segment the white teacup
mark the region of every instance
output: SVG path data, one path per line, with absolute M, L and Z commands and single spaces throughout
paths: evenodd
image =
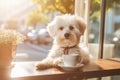
M 64 55 L 62 56 L 64 65 L 67 66 L 75 66 L 79 63 L 80 65 L 82 61 L 82 59 L 79 54 L 70 54 L 68 55 Z

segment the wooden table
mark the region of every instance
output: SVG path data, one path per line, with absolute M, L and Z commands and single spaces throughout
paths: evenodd
M 103 77 L 107 76 L 120 75 L 120 61 L 117 61 L 119 60 L 120 60 L 120 59 L 114 60 L 115 59 L 99 59 L 95 61 L 94 62 L 87 65 L 74 72 L 67 72 L 60 69 L 55 68 L 44 70 L 40 70 L 42 71 L 35 70 L 35 65 L 34 67 L 35 62 L 16 62 L 14 67 L 11 70 L 10 74 L 9 75 L 9 70 L 0 69 L 0 80 L 4 80 L 8 79 L 9 80 L 79 80 L 83 78 L 92 78 Z M 11 75 L 10 76 L 10 77 L 7 76 Z

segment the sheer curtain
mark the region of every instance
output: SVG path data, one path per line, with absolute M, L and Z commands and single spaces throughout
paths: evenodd
M 89 24 L 88 26 L 89 22 L 89 12 L 90 8 L 89 10 L 90 6 L 90 1 L 92 0 L 75 0 L 75 15 L 81 16 L 85 21 L 86 23 L 86 29 L 84 35 L 83 37 L 82 35 L 81 42 L 88 46 L 88 30 L 89 26 L 88 28 Z

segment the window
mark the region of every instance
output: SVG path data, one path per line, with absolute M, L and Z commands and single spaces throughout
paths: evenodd
M 76 9 L 76 14 L 80 14 L 79 15 L 84 17 L 85 18 L 84 16 L 87 16 L 87 18 L 86 20 L 88 24 L 87 25 L 88 29 L 87 27 L 88 35 L 85 34 L 84 37 L 85 37 L 84 41 L 88 40 L 89 48 L 90 52 L 93 56 L 94 59 L 98 59 L 99 57 L 100 52 L 101 52 L 99 47 L 100 47 L 101 43 L 100 45 L 101 40 L 100 38 L 101 32 L 100 28 L 102 27 L 101 24 L 101 18 L 100 14 L 101 16 L 100 5 L 102 0 L 101 1 L 99 0 L 76 0 L 76 5 L 77 5 L 75 9 Z M 106 2 L 105 11 L 106 11 L 105 18 L 105 30 L 104 35 L 102 34 L 104 40 L 103 47 L 103 58 L 110 58 L 115 57 L 120 58 L 120 49 L 119 51 L 120 47 L 120 19 L 119 20 L 120 12 L 120 1 L 118 0 L 104 0 L 105 4 Z M 113 76 L 115 77 L 110 77 L 104 79 L 106 80 L 119 80 L 119 78 L 120 76 Z M 88 15 L 84 15 L 80 13 L 81 12 L 85 14 L 85 13 Z M 82 7 L 79 6 L 81 5 Z M 82 11 L 79 10 L 84 10 Z

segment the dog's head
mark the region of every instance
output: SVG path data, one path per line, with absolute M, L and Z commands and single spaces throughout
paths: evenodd
M 66 15 L 58 16 L 56 16 L 52 22 L 48 24 L 47 29 L 49 33 L 51 36 L 52 38 L 53 36 L 54 42 L 55 44 L 60 46 L 61 47 L 71 47 L 76 45 L 79 44 L 80 38 L 80 36 L 84 34 L 85 28 L 85 24 L 82 18 L 78 16 L 67 14 Z

